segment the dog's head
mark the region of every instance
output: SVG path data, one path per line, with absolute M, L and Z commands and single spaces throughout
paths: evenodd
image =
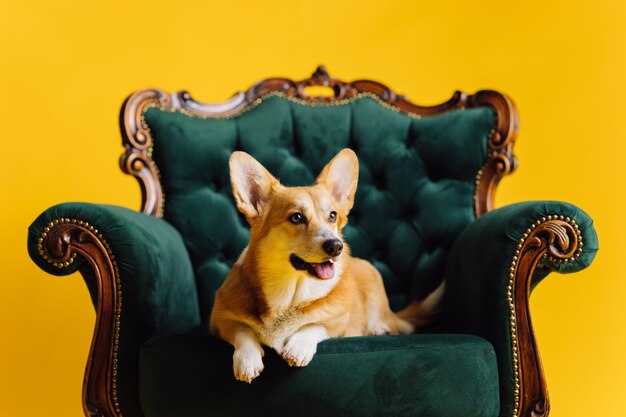
M 278 263 L 299 270 L 308 272 L 311 276 L 322 279 L 332 279 L 335 275 L 335 262 L 340 261 L 344 248 L 341 230 L 347 223 L 347 216 L 353 204 L 358 180 L 358 159 L 352 150 L 344 149 L 333 158 L 322 171 L 313 186 L 303 187 L 284 187 L 259 162 L 244 152 L 234 152 L 230 159 L 230 173 L 233 192 L 239 211 L 244 214 L 251 226 L 251 245 L 255 245 L 264 258 L 262 263 L 274 265 Z

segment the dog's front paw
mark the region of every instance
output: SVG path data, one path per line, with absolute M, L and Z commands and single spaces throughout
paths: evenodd
M 233 357 L 233 369 L 234 375 L 237 380 L 249 383 L 255 378 L 258 377 L 264 368 L 262 357 L 263 357 L 263 349 L 259 346 L 246 346 L 235 350 Z
M 370 329 L 370 334 L 373 335 L 385 335 L 392 334 L 392 329 L 386 324 L 382 322 L 380 322 L 376 324 Z
M 306 335 L 301 335 L 296 333 L 288 339 L 280 353 L 290 366 L 304 367 L 308 365 L 316 352 L 317 346 L 317 340 L 309 340 Z

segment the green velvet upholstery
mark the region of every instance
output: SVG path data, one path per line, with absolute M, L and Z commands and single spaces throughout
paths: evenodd
M 117 261 L 122 284 L 123 304 L 120 320 L 119 373 L 118 389 L 121 407 L 125 416 L 142 416 L 138 400 L 138 352 L 144 342 L 159 335 L 180 333 L 187 331 L 200 323 L 197 292 L 193 272 L 187 251 L 178 232 L 164 220 L 119 207 L 81 203 L 67 203 L 51 207 L 39 216 L 29 228 L 29 252 L 32 259 L 44 270 L 54 275 L 65 275 L 79 270 L 84 278 L 95 306 L 97 302 L 97 283 L 91 267 L 78 256 L 76 262 L 66 268 L 60 269 L 49 264 L 38 254 L 37 241 L 47 224 L 56 219 L 67 218 L 85 221 L 97 228 L 109 244 Z
M 370 260 L 382 273 L 392 307 L 396 309 L 406 304 L 411 296 L 423 297 L 435 288 L 441 279 L 447 252 L 458 234 L 474 219 L 473 198 L 476 176 L 487 156 L 487 137 L 495 122 L 494 114 L 488 107 L 451 112 L 439 116 L 418 119 L 386 109 L 370 98 L 361 98 L 343 105 L 327 106 L 302 105 L 279 97 L 270 97 L 261 104 L 237 117 L 226 119 L 206 119 L 154 108 L 148 110 L 144 117 L 154 139 L 154 159 L 160 170 L 166 199 L 165 218 L 179 230 L 189 250 L 198 282 L 203 320 L 207 320 L 213 301 L 214 294 L 247 242 L 248 229 L 244 219 L 238 215 L 231 194 L 227 160 L 234 150 L 243 150 L 252 155 L 286 185 L 310 185 L 327 162 L 341 149 L 349 147 L 358 152 L 360 175 L 355 204 L 344 233 L 354 255 Z
M 484 339 L 466 335 L 432 335 L 385 336 L 333 339 L 322 342 L 314 359 L 307 368 L 291 368 L 274 352 L 266 349 L 264 373 L 251 384 L 238 383 L 232 376 L 232 348 L 223 342 L 199 333 L 158 338 L 145 344 L 140 355 L 141 403 L 143 411 L 151 417 L 239 416 L 272 417 L 287 416 L 310 417 L 338 417 L 349 416 L 372 417 L 401 416 L 446 417 L 495 417 L 499 409 L 498 380 L 496 360 L 492 345 Z
M 366 97 L 331 106 L 310 106 L 273 96 L 238 116 L 222 119 L 207 119 L 152 107 L 144 115 L 154 141 L 153 157 L 159 169 L 165 197 L 164 220 L 117 207 L 76 203 L 63 204 L 46 210 L 30 227 L 28 246 L 31 257 L 42 269 L 58 276 L 80 270 L 96 303 L 96 281 L 88 264 L 79 262 L 61 270 L 48 264 L 38 253 L 37 241 L 48 222 L 57 218 L 77 218 L 96 226 L 110 244 L 119 266 L 124 300 L 121 319 L 118 389 L 124 417 L 220 415 L 306 415 L 482 416 L 511 415 L 513 390 L 506 290 L 509 267 L 518 239 L 530 223 L 547 214 L 562 214 L 575 219 L 583 232 L 584 252 L 576 262 L 566 265 L 543 264 L 534 277 L 537 283 L 551 271 L 573 272 L 591 263 L 598 245 L 590 217 L 572 205 L 554 202 L 532 202 L 500 208 L 476 220 L 474 210 L 475 177 L 487 158 L 487 138 L 496 120 L 490 108 L 476 108 L 419 119 L 395 112 Z M 265 372 L 249 386 L 235 381 L 232 375 L 232 347 L 191 328 L 207 324 L 215 293 L 249 238 L 248 226 L 235 209 L 228 176 L 228 158 L 233 150 L 244 150 L 255 157 L 286 185 L 311 184 L 326 162 L 345 146 L 356 151 L 360 161 L 360 176 L 355 205 L 344 233 L 354 255 L 370 260 L 382 273 L 392 308 L 399 309 L 412 298 L 427 295 L 446 275 L 448 290 L 440 331 L 453 334 L 422 334 L 398 337 L 372 337 L 324 341 L 309 367 L 293 370 L 268 349 Z
M 447 290 L 444 311 L 445 326 L 448 330 L 478 335 L 490 340 L 494 347 L 498 358 L 498 368 L 500 372 L 500 393 L 502 404 L 501 415 L 512 415 L 513 393 L 514 388 L 507 297 L 508 271 L 519 240 L 532 223 L 546 216 L 556 214 L 565 216 L 575 220 L 581 229 L 584 249 L 580 257 L 574 262 L 566 264 L 557 264 L 542 260 L 533 278 L 533 287 L 552 271 L 566 273 L 578 271 L 590 265 L 598 249 L 598 239 L 591 219 L 585 212 L 570 204 L 560 202 L 542 201 L 532 201 L 502 207 L 485 214 L 471 224 L 457 239 L 451 250 L 446 267 Z

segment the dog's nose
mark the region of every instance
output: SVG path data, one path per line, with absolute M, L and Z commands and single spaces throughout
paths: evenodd
M 325 252 L 330 256 L 337 256 L 342 253 L 343 247 L 343 246 L 342 242 L 338 239 L 331 239 L 323 242 L 322 247 Z

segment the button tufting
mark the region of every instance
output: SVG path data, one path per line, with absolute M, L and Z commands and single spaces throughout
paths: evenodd
M 207 187 L 216 192 L 219 192 L 223 187 L 223 183 L 219 177 L 217 176 L 213 176 L 209 178 L 208 178 L 203 182 L 205 183 Z
M 302 156 L 303 152 L 301 144 L 299 142 L 295 136 L 287 148 L 288 152 L 298 159 Z
M 354 152 L 358 154 L 359 146 L 357 142 L 355 137 L 351 135 L 348 140 L 348 142 L 347 147 L 354 151 Z
M 386 178 L 382 175 L 373 175 L 371 179 L 372 180 L 372 184 L 379 190 L 386 190 L 387 188 L 387 182 Z
M 387 258 L 387 252 L 388 248 L 384 245 L 388 242 L 383 242 L 378 244 L 374 252 L 373 257 L 378 260 L 382 262 Z
M 417 134 L 413 133 L 414 132 L 409 132 L 405 141 L 405 147 L 408 148 L 412 148 L 414 147 L 416 143 L 418 138 Z
M 401 212 L 400 214 L 400 218 L 410 223 L 414 221 L 418 213 L 418 212 L 417 208 L 413 207 L 405 207 L 407 206 L 403 207 Z
M 430 255 L 431 255 L 438 250 L 441 246 L 435 242 L 431 241 L 433 240 L 428 240 L 425 245 L 424 252 Z

